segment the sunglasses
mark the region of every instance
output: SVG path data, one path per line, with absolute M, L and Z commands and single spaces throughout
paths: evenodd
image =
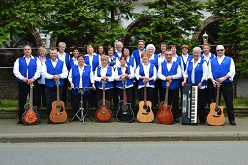
M 225 49 L 221 49 L 219 50 L 215 50 L 218 52 L 223 51 Z

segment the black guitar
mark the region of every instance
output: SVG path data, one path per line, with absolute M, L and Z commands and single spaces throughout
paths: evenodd
M 122 80 L 123 88 L 123 101 L 122 99 L 119 103 L 119 108 L 116 115 L 117 120 L 119 121 L 132 122 L 134 119 L 134 113 L 131 107 L 131 103 L 127 103 L 126 98 L 126 80 Z

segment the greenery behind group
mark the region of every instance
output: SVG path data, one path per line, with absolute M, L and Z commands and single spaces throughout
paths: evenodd
M 248 36 L 247 31 L 248 27 L 248 1 L 238 0 L 211 0 L 206 3 L 202 3 L 197 0 L 156 0 L 152 2 L 145 2 L 143 6 L 147 6 L 148 10 L 145 10 L 141 13 L 135 13 L 132 4 L 133 0 L 89 0 L 85 1 L 79 0 L 69 0 L 65 1 L 47 0 L 38 1 L 34 0 L 1 0 L 0 13 L 0 46 L 8 48 L 14 48 L 26 44 L 21 42 L 25 34 L 34 32 L 41 28 L 46 33 L 52 33 L 53 36 L 58 37 L 58 41 L 65 41 L 69 47 L 76 46 L 84 46 L 91 42 L 94 46 L 101 45 L 107 46 L 117 40 L 123 40 L 125 36 L 131 36 L 129 46 L 133 47 L 137 47 L 137 39 L 144 39 L 147 43 L 152 43 L 157 47 L 161 41 L 170 44 L 176 44 L 179 46 L 183 44 L 188 44 L 191 50 L 194 46 L 202 43 L 201 39 L 194 41 L 191 40 L 191 36 L 200 29 L 202 22 L 203 15 L 200 11 L 206 10 L 212 14 L 219 23 L 218 40 L 211 44 L 228 44 L 242 46 L 240 63 L 237 63 L 237 76 L 242 77 L 248 77 Z M 121 19 L 131 19 L 133 18 L 142 21 L 138 27 L 131 29 L 127 29 L 122 26 Z

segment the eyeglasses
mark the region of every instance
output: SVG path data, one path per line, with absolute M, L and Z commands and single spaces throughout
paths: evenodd
M 223 51 L 225 49 L 221 49 L 219 50 L 215 50 L 218 52 Z

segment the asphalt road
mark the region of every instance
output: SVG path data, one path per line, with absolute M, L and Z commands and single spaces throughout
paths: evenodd
M 246 165 L 248 161 L 248 141 L 230 141 L 226 142 L 224 141 L 220 142 L 202 141 L 188 142 L 184 141 L 174 142 L 131 142 L 95 143 L 21 143 L 0 143 L 0 162 L 5 165 L 9 164 L 14 165 L 39 165 L 52 164 L 67 165 L 71 164 L 76 165 L 128 165 L 151 165 L 172 164 L 197 165 L 201 164 L 222 165 L 231 164 Z

